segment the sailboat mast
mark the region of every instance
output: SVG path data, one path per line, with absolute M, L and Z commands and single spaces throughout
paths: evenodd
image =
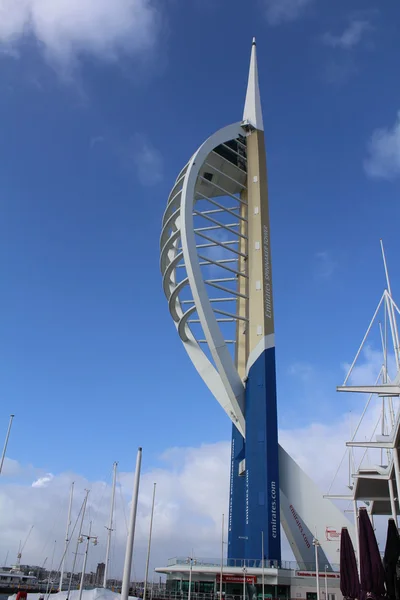
M 62 560 L 61 571 L 60 576 L 59 591 L 62 591 L 65 564 L 66 556 L 68 548 L 69 540 L 69 530 L 71 523 L 71 514 L 73 498 L 74 486 L 74 482 L 72 482 L 71 485 L 69 504 L 67 520 L 66 533 L 64 551 Z
M 3 450 L 0 463 L 0 474 L 1 474 L 5 457 L 9 439 L 10 434 L 12 425 L 13 419 L 15 415 L 11 414 L 10 417 L 7 433 Z
M 146 566 L 144 586 L 143 600 L 146 600 L 147 583 L 149 566 L 150 555 L 151 547 L 152 531 L 153 523 L 154 509 L 155 503 L 156 483 L 154 483 L 153 491 L 152 506 L 150 524 L 149 538 L 148 545 L 148 549 L 146 562 Z
M 104 575 L 103 588 L 106 588 L 107 577 L 108 573 L 109 559 L 111 544 L 111 540 L 113 523 L 113 519 L 115 500 L 116 477 L 117 471 L 117 467 L 118 463 L 114 461 L 113 468 L 113 477 L 112 492 L 110 510 L 110 514 L 109 521 L 107 529 L 108 533 L 107 540 L 106 553 Z
M 79 513 L 78 518 L 80 513 L 82 512 L 78 537 L 76 544 L 76 549 L 75 551 L 73 564 L 69 580 L 68 590 L 67 595 L 67 600 L 70 594 L 73 576 L 75 568 L 77 557 L 78 556 L 79 540 L 82 534 L 82 530 L 84 521 L 88 497 L 90 490 L 85 490 L 85 497 Z

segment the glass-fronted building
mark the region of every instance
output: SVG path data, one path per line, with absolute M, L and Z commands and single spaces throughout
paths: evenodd
M 219 599 L 221 592 L 221 574 L 222 576 L 222 600 L 343 600 L 340 590 L 340 577 L 338 571 L 327 565 L 325 569 L 318 572 L 319 588 L 319 598 L 317 592 L 317 574 L 315 570 L 315 565 L 299 565 L 294 562 L 285 562 L 279 563 L 266 561 L 263 568 L 260 561 L 229 561 L 222 566 L 219 560 L 174 558 L 169 560 L 166 567 L 156 569 L 156 572 L 167 576 L 166 589 L 168 597 L 177 600 L 209 600 Z

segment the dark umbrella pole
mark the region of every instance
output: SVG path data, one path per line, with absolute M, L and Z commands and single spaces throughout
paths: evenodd
M 387 538 L 386 543 L 384 557 L 383 561 L 385 573 L 385 577 L 387 593 L 389 600 L 400 600 L 400 583 L 397 577 L 396 565 L 400 555 L 400 538 L 397 526 L 393 519 L 389 519 L 388 524 Z
M 342 528 L 340 546 L 340 586 L 341 592 L 345 600 L 360 600 L 360 585 L 356 559 L 353 545 L 347 528 Z
M 370 598 L 374 600 L 380 600 L 386 595 L 385 584 L 385 573 L 375 535 L 366 509 L 362 507 L 359 511 L 359 536 L 360 558 L 360 571 L 361 599 Z

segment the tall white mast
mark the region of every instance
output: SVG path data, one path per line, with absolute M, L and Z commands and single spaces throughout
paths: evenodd
M 392 294 L 391 287 L 388 270 L 384 248 L 383 241 L 381 238 L 380 242 L 382 255 L 384 266 L 387 285 L 387 289 L 389 296 L 389 302 L 386 294 L 385 300 L 387 307 L 389 319 L 395 353 L 396 365 L 398 370 L 400 369 L 399 346 L 399 336 L 397 327 L 397 323 L 395 313 L 393 306 Z
M 66 533 L 64 551 L 61 568 L 59 588 L 59 591 L 62 591 L 65 564 L 66 556 L 68 548 L 69 540 L 69 530 L 71 523 L 71 514 L 73 498 L 74 486 L 74 482 L 72 482 L 71 485 L 69 504 L 67 520 Z
M 154 509 L 155 503 L 156 483 L 154 483 L 153 491 L 152 506 L 150 524 L 149 538 L 148 545 L 148 549 L 146 563 L 145 577 L 144 586 L 143 600 L 146 600 L 147 583 L 150 557 L 151 545 L 152 531 L 153 523 Z
M 106 554 L 104 574 L 103 588 L 106 588 L 107 577 L 108 573 L 109 559 L 111 544 L 111 540 L 113 523 L 113 519 L 115 499 L 116 477 L 117 471 L 117 467 L 118 463 L 114 461 L 113 468 L 113 477 L 112 492 L 110 510 L 110 515 L 109 520 L 108 527 L 106 527 L 108 535 L 107 536 L 107 541 Z
M 140 474 L 142 455 L 142 449 L 140 446 L 138 449 L 135 474 L 131 508 L 129 528 L 126 549 L 124 568 L 121 595 L 121 600 L 128 600 L 129 594 L 131 572 L 133 549 L 138 498 L 140 478 Z
M 7 433 L 3 450 L 0 463 L 0 474 L 1 474 L 5 457 L 9 439 L 10 434 L 12 425 L 13 419 L 15 415 L 11 414 L 10 417 Z

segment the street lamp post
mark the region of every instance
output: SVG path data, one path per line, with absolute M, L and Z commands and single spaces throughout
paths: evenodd
M 316 573 L 316 586 L 317 600 L 320 600 L 320 595 L 319 574 L 318 553 L 319 542 L 318 539 L 314 538 L 313 540 L 313 544 L 315 549 L 315 553 Z
M 92 523 L 90 523 L 89 530 L 89 535 L 82 534 L 78 539 L 79 543 L 82 543 L 86 537 L 86 546 L 82 571 L 81 578 L 79 594 L 79 600 L 82 600 L 83 587 L 84 583 L 85 574 L 87 561 L 89 548 L 89 544 L 91 540 L 94 545 L 97 545 L 98 541 L 97 536 L 91 536 L 91 529 Z
M 193 564 L 196 564 L 196 562 L 192 557 L 188 557 L 189 567 L 190 565 L 189 572 L 189 583 L 188 596 L 188 600 L 191 600 L 191 593 L 192 575 L 192 568 Z
M 328 600 L 328 582 L 327 573 L 328 565 L 325 565 L 325 600 Z
M 243 600 L 246 600 L 246 576 L 247 570 L 245 566 L 243 568 Z

